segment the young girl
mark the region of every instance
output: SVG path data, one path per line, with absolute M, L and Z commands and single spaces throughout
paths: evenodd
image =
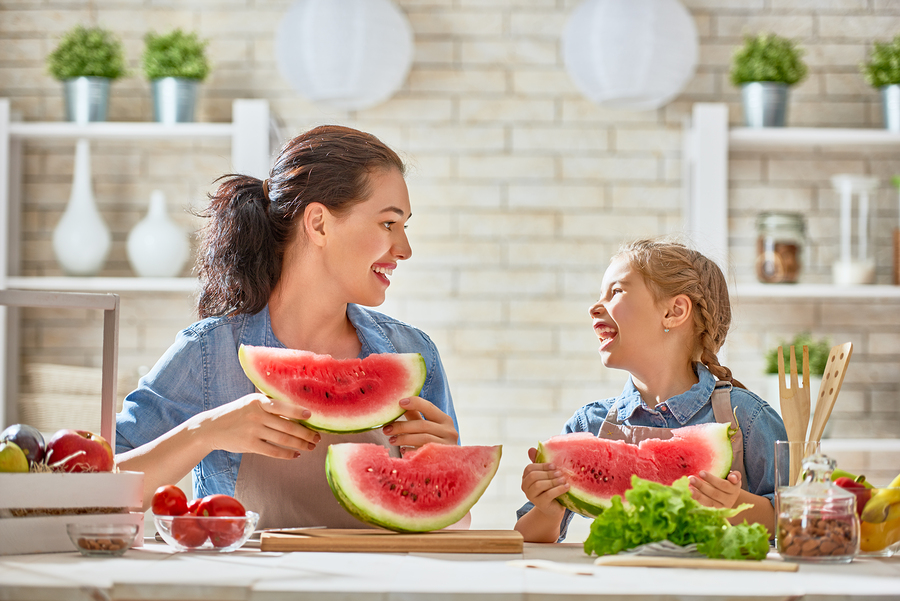
M 702 471 L 688 479 L 693 498 L 709 507 L 731 507 L 746 502 L 754 506 L 731 520 L 760 522 L 774 533 L 774 441 L 787 439 L 782 420 L 772 408 L 733 378 L 729 369 L 719 364 L 716 354 L 724 342 L 732 318 L 726 280 L 715 262 L 676 242 L 641 240 L 623 246 L 611 260 L 603 278 L 600 298 L 590 309 L 594 330 L 600 341 L 600 353 L 604 366 L 628 371 L 631 376 L 620 396 L 584 405 L 566 424 L 562 433 L 587 431 L 604 438 L 613 438 L 635 443 L 646 438 L 669 438 L 668 429 L 710 422 L 732 422 L 735 415 L 740 428 L 732 440 L 734 455 L 732 470 L 724 480 Z M 516 528 L 530 542 L 562 541 L 573 514 L 554 500 L 569 489 L 564 474 L 551 463 L 530 463 L 523 472 L 522 487 L 529 502 L 519 510 Z M 535 449 L 529 449 L 530 460 L 535 461 Z
M 325 479 L 324 456 L 328 445 L 340 441 L 373 442 L 387 446 L 396 457 L 400 447 L 417 447 L 429 442 L 457 444 L 457 425 L 450 392 L 438 351 L 430 339 L 418 329 L 361 306 L 380 306 L 397 263 L 412 256 L 404 228 L 411 212 L 402 159 L 374 136 L 345 127 L 325 126 L 308 131 L 286 144 L 265 181 L 243 175 L 227 175 L 211 198 L 198 259 L 201 288 L 198 305 L 200 321 L 185 329 L 125 402 L 116 429 L 117 464 L 121 470 L 144 471 L 144 509 L 158 486 L 178 482 L 191 470 L 195 498 L 218 492 L 231 495 L 261 514 L 259 527 L 313 526 L 362 527 L 335 500 Z M 420 396 L 399 400 L 407 418 L 371 432 L 351 435 L 319 434 L 293 421 L 311 416 L 310 410 L 258 394 L 237 361 L 240 344 L 307 350 L 345 360 L 377 353 L 422 353 L 428 372 Z

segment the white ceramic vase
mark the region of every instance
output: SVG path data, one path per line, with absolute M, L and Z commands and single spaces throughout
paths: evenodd
M 186 233 L 183 229 L 170 219 L 167 212 L 165 195 L 162 191 L 156 190 L 151 193 L 148 215 L 134 226 L 129 234 L 127 242 L 127 251 L 129 262 L 136 273 L 142 277 L 175 277 L 181 272 L 188 258 L 190 249 Z
M 52 244 L 55 255 L 64 272 L 70 276 L 94 276 L 103 268 L 111 244 L 110 232 L 98 210 L 91 183 L 90 145 L 88 139 L 79 139 L 76 146 L 73 184 L 69 202 L 63 215 L 53 232 Z

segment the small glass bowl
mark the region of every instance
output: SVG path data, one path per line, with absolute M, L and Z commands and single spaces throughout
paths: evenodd
M 154 522 L 159 533 L 168 545 L 179 551 L 204 551 L 221 553 L 234 551 L 242 546 L 254 532 L 259 519 L 259 514 L 248 510 L 244 517 L 200 517 L 191 515 L 175 516 L 164 516 L 154 515 Z
M 900 552 L 900 516 L 878 523 L 870 523 L 862 519 L 860 525 L 860 548 L 859 557 L 892 557 Z M 900 488 L 876 488 L 866 489 L 867 499 L 871 499 L 880 491 L 894 491 L 896 497 L 900 499 Z M 857 503 L 861 500 L 857 493 Z
M 68 536 L 80 553 L 85 556 L 96 556 L 115 557 L 123 555 L 132 545 L 139 528 L 138 524 L 104 524 L 68 523 L 67 528 Z

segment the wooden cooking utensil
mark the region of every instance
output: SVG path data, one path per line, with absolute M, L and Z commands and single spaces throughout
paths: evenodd
M 809 438 L 811 442 L 820 441 L 842 385 L 852 353 L 852 342 L 848 342 L 831 348 L 816 403 Z
M 794 345 L 790 347 L 790 388 L 786 387 L 785 380 L 783 347 L 779 346 L 778 351 L 779 389 L 780 404 L 782 415 L 789 441 L 794 442 L 805 442 L 807 438 L 807 430 L 809 422 L 810 408 L 808 347 L 803 346 L 803 388 L 799 384 Z M 789 482 L 791 486 L 795 484 L 800 472 L 802 456 L 791 453 Z

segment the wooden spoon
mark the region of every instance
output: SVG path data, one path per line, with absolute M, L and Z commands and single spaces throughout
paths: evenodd
M 831 348 L 827 362 L 815 408 L 809 439 L 812 442 L 820 441 L 842 385 L 852 353 L 852 343 L 848 342 Z

